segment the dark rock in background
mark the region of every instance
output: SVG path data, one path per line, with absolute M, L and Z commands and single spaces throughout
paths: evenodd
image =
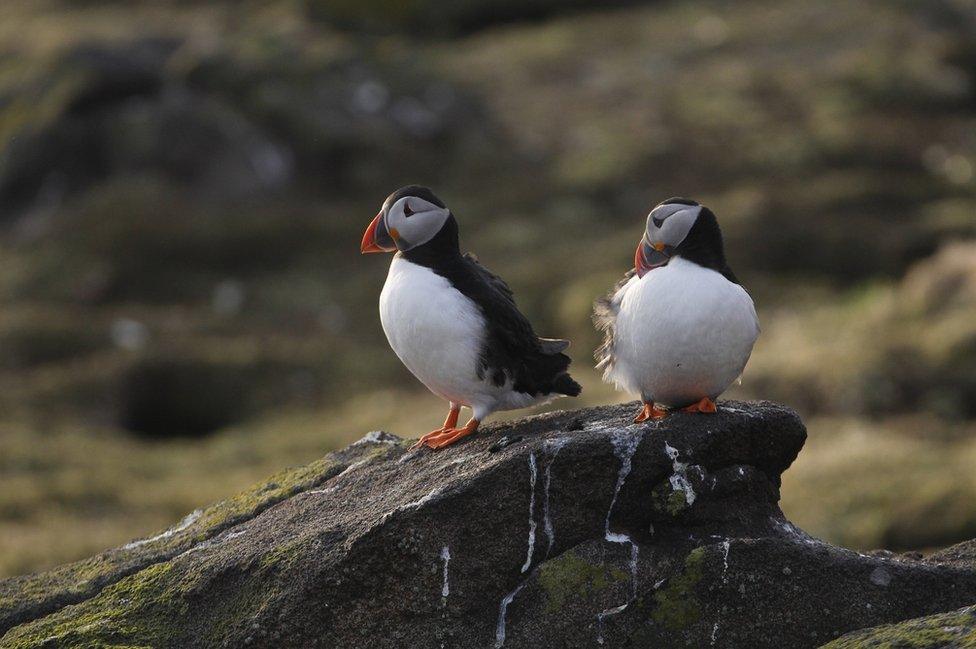
M 416 0 L 409 2 L 364 2 L 352 0 L 304 0 L 310 17 L 344 28 L 383 34 L 405 32 L 419 37 L 448 36 L 471 32 L 502 23 L 532 22 L 556 15 L 588 8 L 604 8 L 640 4 L 642 0 L 508 0 L 462 0 L 446 3 L 429 0 Z
M 184 189 L 196 200 L 219 204 L 246 198 L 271 196 L 299 178 L 306 189 L 321 191 L 339 188 L 350 193 L 386 180 L 406 163 L 419 175 L 437 168 L 433 161 L 451 157 L 475 140 L 484 145 L 485 132 L 477 108 L 452 85 L 411 62 L 378 57 L 362 47 L 334 47 L 338 52 L 324 58 L 285 43 L 268 43 L 260 58 L 245 57 L 230 44 L 211 52 L 199 52 L 177 38 L 152 38 L 111 45 L 82 45 L 66 52 L 21 86 L 0 89 L 0 109 L 16 127 L 7 127 L 0 148 L 0 217 L 10 220 L 61 205 L 64 200 L 112 178 L 157 177 Z M 30 114 L 17 121 L 18 110 Z
M 359 262 L 358 239 L 387 191 L 409 181 L 484 178 L 483 168 L 496 166 L 508 173 L 510 158 L 471 94 L 409 57 L 393 56 L 328 33 L 305 39 L 268 36 L 259 43 L 223 35 L 203 44 L 190 37 L 147 37 L 118 42 L 84 41 L 55 53 L 0 80 L 0 244 L 7 264 L 25 269 L 11 295 L 0 286 L 0 298 L 45 305 L 0 321 L 0 380 L 16 370 L 20 394 L 3 391 L 0 400 L 31 412 L 57 411 L 151 436 L 197 436 L 253 416 L 269 407 L 303 407 L 331 399 L 324 376 L 344 376 L 348 386 L 373 385 L 380 356 L 347 358 L 348 342 L 338 340 L 371 275 L 347 276 L 349 260 Z M 24 376 L 59 364 L 66 368 L 58 385 Z M 77 305 L 90 312 L 52 315 L 55 305 Z M 10 249 L 33 259 L 25 268 L 6 256 Z M 142 332 L 120 338 L 115 332 L 135 327 Z M 157 371 L 160 357 L 176 369 Z M 196 394 L 215 398 L 204 405 Z
M 830 546 L 793 527 L 778 508 L 780 477 L 799 453 L 807 434 L 796 413 L 775 404 L 724 402 L 715 416 L 677 415 L 646 427 L 629 424 L 633 405 L 554 413 L 491 426 L 445 452 L 410 452 L 398 437 L 377 432 L 307 468 L 288 472 L 246 494 L 191 515 L 169 531 L 49 573 L 0 582 L 0 647 L 120 645 L 167 647 L 243 646 L 538 647 L 619 647 L 689 646 L 812 647 L 855 629 L 953 610 L 976 600 L 976 572 L 963 547 L 924 561 L 882 553 L 870 556 Z

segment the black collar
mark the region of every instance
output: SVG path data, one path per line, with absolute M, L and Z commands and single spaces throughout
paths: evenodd
M 461 260 L 458 225 L 454 215 L 450 213 L 444 224 L 435 236 L 429 241 L 410 250 L 400 253 L 407 261 L 436 270 L 441 270 L 456 264 Z

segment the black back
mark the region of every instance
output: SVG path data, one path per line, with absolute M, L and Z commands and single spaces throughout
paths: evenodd
M 532 395 L 561 394 L 576 397 L 582 389 L 566 372 L 572 360 L 560 351 L 567 345 L 558 345 L 537 336 L 527 318 L 518 310 L 510 287 L 500 278 L 481 265 L 473 255 L 460 253 L 458 224 L 452 213 L 438 234 L 426 243 L 408 251 L 397 253 L 410 262 L 427 267 L 448 280 L 454 287 L 478 306 L 485 318 L 487 334 L 482 350 L 478 374 L 479 378 L 489 377 L 495 385 L 502 386 L 510 377 L 515 391 Z M 444 205 L 427 189 L 428 195 L 414 192 L 400 193 L 409 188 L 404 188 L 387 199 L 390 205 L 404 195 L 415 195 L 438 205 Z

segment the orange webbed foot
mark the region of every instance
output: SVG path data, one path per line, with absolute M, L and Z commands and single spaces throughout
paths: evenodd
M 413 450 L 426 445 L 429 440 L 440 434 L 441 434 L 450 429 L 445 428 L 441 428 L 430 432 L 422 436 L 411 446 L 409 450 Z
M 455 428 L 459 417 L 460 408 L 452 405 L 451 409 L 442 427 L 424 435 L 415 442 L 409 449 L 413 450 L 419 447 L 427 445 L 427 442 L 437 436 Z
M 651 420 L 660 420 L 667 416 L 667 410 L 664 409 L 657 406 L 652 402 L 645 402 L 642 409 L 634 419 L 634 423 L 642 423 Z
M 705 397 L 696 403 L 681 409 L 681 412 L 696 413 L 713 413 L 717 412 L 717 408 L 714 402 L 709 397 Z
M 477 419 L 472 418 L 463 428 L 455 428 L 446 430 L 432 437 L 423 443 L 430 448 L 436 450 L 446 447 L 469 435 L 473 434 L 477 429 L 480 423 Z

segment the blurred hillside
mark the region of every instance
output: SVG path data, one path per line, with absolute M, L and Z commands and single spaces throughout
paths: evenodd
M 811 443 L 784 484 L 784 504 L 793 521 L 833 541 L 861 547 L 927 548 L 976 535 L 976 478 L 970 478 L 976 405 L 976 3 L 966 0 L 921 3 L 681 2 L 665 3 L 472 0 L 456 3 L 324 0 L 265 2 L 101 2 L 94 0 L 5 0 L 0 15 L 0 575 L 40 569 L 149 532 L 290 463 L 302 463 L 375 427 L 415 435 L 440 424 L 442 406 L 409 376 L 386 345 L 375 310 L 387 260 L 359 257 L 360 234 L 390 191 L 410 181 L 431 185 L 462 222 L 462 243 L 508 280 L 541 334 L 569 337 L 587 403 L 626 398 L 601 385 L 589 357 L 598 340 L 589 322 L 589 305 L 627 270 L 649 206 L 671 195 L 690 195 L 712 206 L 724 227 L 731 264 L 757 300 L 764 332 L 737 396 L 779 399 L 799 409 L 811 425 Z

